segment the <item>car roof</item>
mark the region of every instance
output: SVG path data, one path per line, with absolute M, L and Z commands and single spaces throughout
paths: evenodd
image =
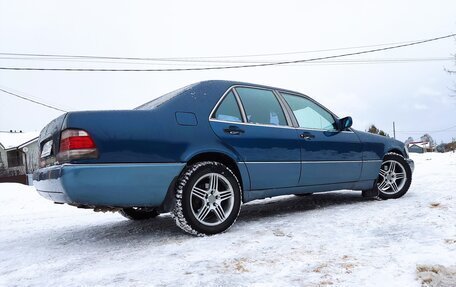
M 197 82 L 168 93 L 152 100 L 136 108 L 137 109 L 154 109 L 161 106 L 169 106 L 167 105 L 185 107 L 185 105 L 191 104 L 192 99 L 198 98 L 200 101 L 204 99 L 207 105 L 213 106 L 218 100 L 230 87 L 237 86 L 247 86 L 255 88 L 259 88 L 279 90 L 280 91 L 303 95 L 302 93 L 280 88 L 264 85 L 239 81 L 217 80 L 207 80 L 205 81 Z
M 227 90 L 231 86 L 239 85 L 243 85 L 261 88 L 271 89 L 298 94 L 303 94 L 303 93 L 287 89 L 271 86 L 247 82 L 227 80 L 206 80 L 195 84 L 195 85 L 202 84 L 200 85 L 209 84 L 217 84 L 225 86 Z
M 284 89 L 277 88 L 269 86 L 239 81 L 217 80 L 208 80 L 194 83 L 156 98 L 136 108 L 138 110 L 156 110 L 157 112 L 161 111 L 165 113 L 169 113 L 175 111 L 180 111 L 193 112 L 199 117 L 208 117 L 210 113 L 222 95 L 232 87 L 235 86 L 247 86 L 255 88 L 275 89 L 281 91 L 304 95 L 300 93 Z

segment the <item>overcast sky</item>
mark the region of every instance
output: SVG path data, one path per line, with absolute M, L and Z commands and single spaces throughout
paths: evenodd
M 198 57 L 295 52 L 390 43 L 431 38 L 456 32 L 456 1 L 232 1 L 12 1 L 0 0 L 0 52 L 87 55 L 135 57 Z M 212 79 L 237 80 L 269 85 L 295 90 L 309 95 L 342 117 L 348 115 L 353 116 L 355 129 L 365 130 L 371 122 L 392 135 L 392 122 L 396 121 L 397 139 L 404 140 L 410 135 L 418 139 L 426 130 L 438 141 L 449 141 L 456 136 L 456 127 L 443 132 L 436 132 L 456 125 L 456 98 L 451 98 L 451 88 L 455 86 L 456 76 L 445 73 L 444 68 L 456 69 L 454 61 L 433 61 L 429 62 L 366 64 L 306 64 L 232 70 L 177 72 L 61 72 L 37 71 L 0 71 L 0 87 L 67 110 L 130 109 L 167 92 L 197 81 Z M 0 92 L 0 130 L 38 131 L 61 113 L 13 97 Z M 445 58 L 456 54 L 456 39 L 448 39 L 418 46 L 359 56 L 351 59 Z M 56 61 L 36 61 L 13 59 L 0 59 L 0 66 L 136 68 L 152 68 L 156 66 L 118 63 L 95 63 Z M 259 60 L 299 59 L 363 50 L 359 49 L 265 57 Z M 164 67 L 177 67 L 173 64 Z

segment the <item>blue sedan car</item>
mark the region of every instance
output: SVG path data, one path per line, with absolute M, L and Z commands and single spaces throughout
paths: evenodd
M 242 204 L 252 200 L 288 194 L 305 195 L 313 193 L 345 189 L 363 191 L 363 195 L 384 199 L 399 198 L 407 192 L 411 183 L 413 164 L 403 143 L 396 140 L 351 129 L 352 121 L 351 117 L 339 118 L 330 111 L 304 94 L 279 88 L 229 81 L 205 81 L 188 86 L 155 99 L 133 110 L 69 112 L 52 121 L 40 132 L 41 168 L 34 173 L 34 185 L 42 196 L 55 202 L 102 211 L 118 211 L 126 217 L 134 220 L 149 219 L 165 212 L 171 212 L 178 226 L 187 232 L 197 235 L 213 234 L 225 231 L 235 222 Z

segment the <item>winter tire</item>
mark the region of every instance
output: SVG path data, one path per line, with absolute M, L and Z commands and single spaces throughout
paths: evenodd
M 217 162 L 207 161 L 197 163 L 190 166 L 182 173 L 176 184 L 176 201 L 173 213 L 176 223 L 180 228 L 189 233 L 195 235 L 209 235 L 219 233 L 228 229 L 235 221 L 239 213 L 241 204 L 241 188 L 238 180 L 235 174 L 226 166 Z
M 145 220 L 154 218 L 158 216 L 159 212 L 154 209 L 131 208 L 124 208 L 119 211 L 119 213 L 123 216 L 131 220 Z
M 382 199 L 393 199 L 402 197 L 408 190 L 410 186 L 412 178 L 412 172 L 409 165 L 406 161 L 401 155 L 394 153 L 389 153 L 384 156 L 383 162 L 380 169 L 378 178 L 375 185 L 375 188 L 378 193 L 378 197 Z

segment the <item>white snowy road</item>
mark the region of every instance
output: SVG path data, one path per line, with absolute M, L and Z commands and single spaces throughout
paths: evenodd
M 104 214 L 62 205 L 55 205 L 36 194 L 32 188 L 16 184 L 0 184 L 0 286 L 94 286 L 111 285 L 134 286 L 338 286 L 421 286 L 416 273 L 417 266 L 439 264 L 447 267 L 456 265 L 456 153 L 413 155 L 416 165 L 413 182 L 410 191 L 402 199 L 383 201 L 364 199 L 359 193 L 350 191 L 319 194 L 308 197 L 287 196 L 250 203 L 243 206 L 238 221 L 227 233 L 197 239 L 178 230 L 169 214 L 147 222 L 131 222 L 116 214 Z

